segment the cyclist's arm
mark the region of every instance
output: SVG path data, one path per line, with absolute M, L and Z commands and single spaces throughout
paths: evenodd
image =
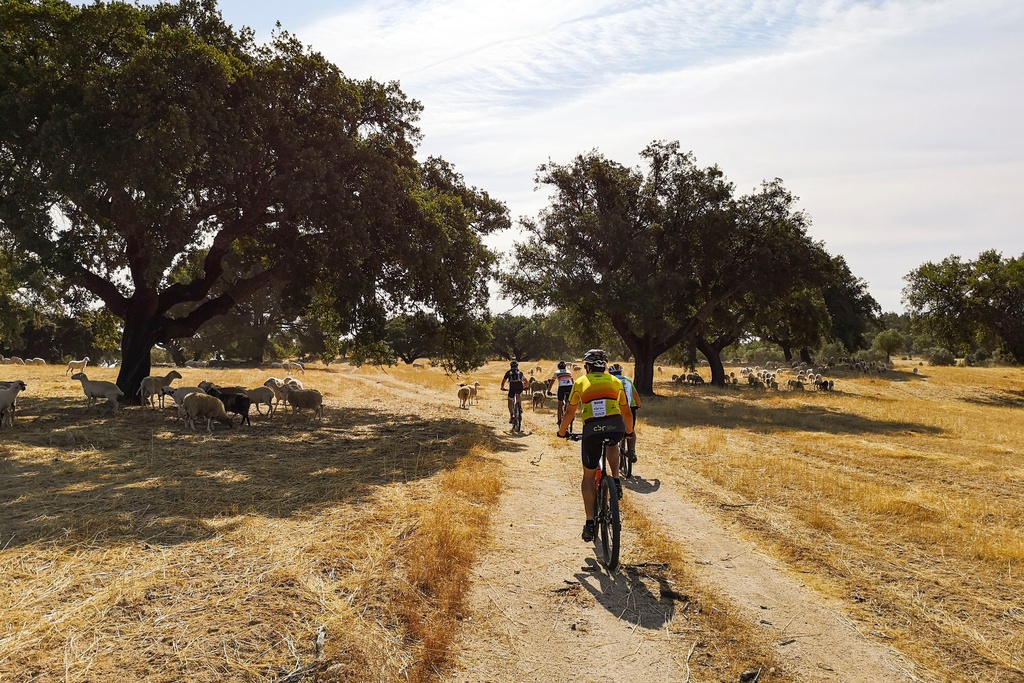
M 560 437 L 564 437 L 569 427 L 572 423 L 578 406 L 570 403 L 567 408 L 563 417 L 561 424 L 559 425 L 558 434 Z

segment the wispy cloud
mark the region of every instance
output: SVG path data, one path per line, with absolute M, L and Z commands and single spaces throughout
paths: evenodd
M 515 215 L 535 213 L 545 196 L 533 191 L 533 169 L 550 157 L 559 161 L 596 147 L 610 157 L 629 164 L 651 139 L 677 139 L 704 164 L 718 163 L 744 192 L 765 178 L 783 177 L 815 219 L 813 234 L 849 260 L 856 274 L 866 278 L 886 308 L 898 308 L 902 276 L 925 260 L 992 247 L 1019 254 L 1024 251 L 1017 196 L 1024 181 L 1024 138 L 1018 127 L 1024 113 L 1024 5 L 1014 0 L 709 0 L 629 2 L 586 0 L 485 3 L 468 0 L 353 2 L 332 16 L 295 30 L 301 39 L 321 50 L 351 76 L 401 81 L 405 92 L 424 103 L 425 150 L 453 160 L 471 182 L 506 200 Z

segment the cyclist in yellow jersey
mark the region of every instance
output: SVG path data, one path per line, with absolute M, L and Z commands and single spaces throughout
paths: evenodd
M 629 443 L 629 456 L 633 463 L 637 459 L 635 446 L 636 442 L 636 430 L 638 414 L 638 410 L 642 404 L 640 396 L 633 384 L 631 379 L 623 375 L 623 369 L 620 364 L 616 363 L 609 368 L 609 373 L 618 378 L 622 381 L 633 417 L 633 428 L 632 433 L 627 433 L 626 438 Z
M 582 358 L 587 374 L 576 381 L 570 394 L 569 405 L 558 430 L 558 437 L 564 437 L 577 411 L 581 412 L 584 423 L 581 451 L 583 468 L 581 488 L 587 520 L 582 535 L 584 541 L 592 541 L 595 535 L 595 524 L 594 520 L 596 497 L 595 474 L 600 465 L 601 446 L 604 441 L 610 440 L 606 453 L 617 495 L 622 498 L 622 489 L 619 477 L 619 463 L 620 457 L 618 444 L 626 434 L 633 432 L 633 420 L 622 382 L 605 371 L 607 364 L 607 355 L 602 349 L 591 349 Z

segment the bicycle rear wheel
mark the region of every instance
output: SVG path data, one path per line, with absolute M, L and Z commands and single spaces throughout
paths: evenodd
M 522 431 L 522 406 L 521 401 L 517 400 L 514 411 L 514 417 L 513 430 L 518 433 Z
M 622 475 L 626 478 L 632 478 L 633 463 L 630 456 L 631 454 L 629 450 L 629 441 L 624 438 L 620 445 L 620 468 Z
M 601 479 L 601 484 L 598 493 L 598 510 L 597 519 L 602 557 L 604 564 L 611 573 L 618 568 L 620 549 L 621 519 L 620 518 L 618 497 L 612 485 L 612 478 L 604 475 Z

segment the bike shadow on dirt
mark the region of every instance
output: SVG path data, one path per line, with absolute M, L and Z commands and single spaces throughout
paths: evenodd
M 587 566 L 573 576 L 593 598 L 595 602 L 619 619 L 645 629 L 658 631 L 674 619 L 678 609 L 684 609 L 689 603 L 689 597 L 676 591 L 668 580 L 661 565 L 624 565 L 611 575 L 595 558 L 586 558 Z
M 621 481 L 624 488 L 630 491 L 640 494 L 651 494 L 656 492 L 660 489 L 661 485 L 660 479 L 655 478 L 650 480 L 645 479 L 636 475 L 630 479 L 622 478 Z

